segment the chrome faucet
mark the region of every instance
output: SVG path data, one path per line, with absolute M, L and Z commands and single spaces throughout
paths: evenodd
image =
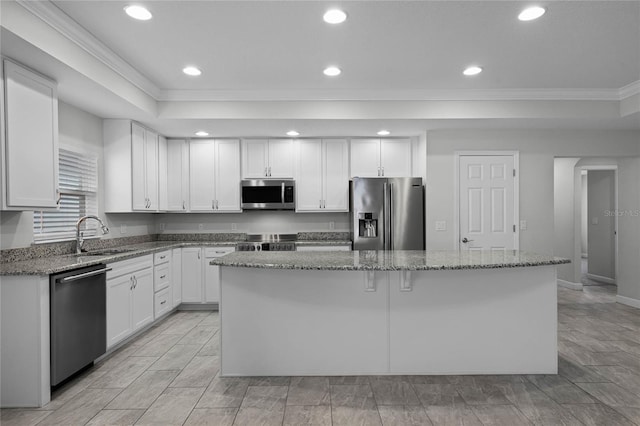
M 100 223 L 103 234 L 109 234 L 109 229 L 103 222 L 99 217 L 92 215 L 88 215 L 80 218 L 76 223 L 76 254 L 81 254 L 84 241 L 82 232 L 80 232 L 80 227 L 83 222 L 88 219 L 92 219 L 96 220 Z

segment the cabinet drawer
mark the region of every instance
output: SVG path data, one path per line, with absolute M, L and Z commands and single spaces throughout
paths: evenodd
M 207 247 L 209 248 L 205 248 L 205 257 L 207 258 L 220 257 L 235 251 L 235 247 Z
M 107 279 L 118 277 L 125 274 L 130 274 L 137 271 L 147 268 L 151 268 L 153 265 L 153 256 L 150 254 L 122 261 L 113 263 L 109 263 L 107 266 L 113 270 L 107 272 Z
M 166 250 L 154 254 L 154 264 L 157 265 L 169 262 L 171 258 L 171 250 Z
M 171 309 L 171 296 L 170 287 L 155 293 L 154 313 L 155 313 L 154 319 L 158 318 L 167 312 Z
M 170 264 L 166 263 L 154 267 L 154 290 L 158 291 L 163 289 L 169 287 L 171 274 Z

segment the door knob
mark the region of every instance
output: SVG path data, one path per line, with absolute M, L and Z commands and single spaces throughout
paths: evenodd
M 470 240 L 465 237 L 461 240 L 464 243 L 466 243 L 474 241 L 475 240 Z

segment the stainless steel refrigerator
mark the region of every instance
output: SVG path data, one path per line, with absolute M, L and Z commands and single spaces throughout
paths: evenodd
M 354 250 L 424 250 L 425 245 L 424 226 L 424 195 L 422 183 L 422 178 L 353 178 L 350 184 L 350 209 L 352 217 L 352 234 Z

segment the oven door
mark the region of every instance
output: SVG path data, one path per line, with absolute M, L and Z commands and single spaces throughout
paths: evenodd
M 293 180 L 243 180 L 241 185 L 242 197 L 241 208 L 247 210 L 295 210 L 294 196 L 295 190 L 295 184 Z

